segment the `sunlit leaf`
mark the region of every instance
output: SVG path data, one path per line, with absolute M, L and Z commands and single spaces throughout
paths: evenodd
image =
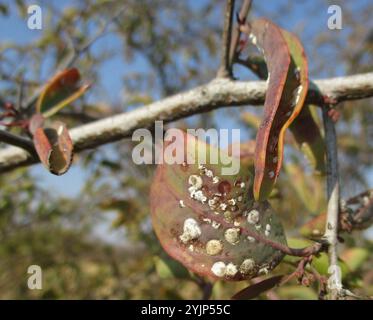
M 84 94 L 89 87 L 89 85 L 80 85 L 80 73 L 76 68 L 72 68 L 63 71 L 54 76 L 48 83 L 39 97 L 36 105 L 36 109 L 37 113 L 41 113 L 45 117 L 49 117 L 56 113 L 66 106 L 70 104 Z
M 282 163 L 284 138 L 285 131 L 297 116 L 301 110 L 308 90 L 308 69 L 307 62 L 303 48 L 298 39 L 290 33 L 280 28 L 268 20 L 264 19 L 258 19 L 251 24 L 249 32 L 249 38 L 262 52 L 266 61 L 268 72 L 268 86 L 265 99 L 263 120 L 259 128 L 256 139 L 257 143 L 256 149 L 255 164 L 254 196 L 256 200 L 262 200 L 267 198 L 272 190 L 280 171 Z
M 370 255 L 369 250 L 362 248 L 350 248 L 343 251 L 340 256 L 341 260 L 348 266 L 349 270 L 353 272 L 360 268 Z
M 304 153 L 315 172 L 323 174 L 325 171 L 325 143 L 317 119 L 316 107 L 311 105 L 305 105 L 302 109 L 298 116 L 289 127 L 290 130 L 294 136 L 294 141 L 303 153 Z M 259 78 L 264 80 L 268 78 L 268 73 L 264 58 L 256 56 L 250 56 L 245 59 L 239 61 L 239 63 L 247 67 L 256 74 Z M 251 113 L 244 112 L 241 117 L 246 123 L 255 128 L 259 128 L 260 120 Z M 356 149 L 356 143 L 349 144 Z M 353 139 L 351 141 L 355 142 Z
M 58 175 L 64 174 L 69 168 L 72 162 L 73 156 L 73 144 L 65 124 L 59 121 L 57 121 L 48 126 L 41 124 L 39 128 L 34 129 L 33 140 L 35 148 L 40 160 L 47 169 L 52 173 Z

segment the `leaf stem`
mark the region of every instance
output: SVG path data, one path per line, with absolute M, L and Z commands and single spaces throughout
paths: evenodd
M 337 252 L 338 240 L 339 202 L 339 179 L 338 164 L 337 141 L 335 126 L 334 122 L 329 116 L 330 106 L 327 105 L 322 108 L 322 112 L 325 132 L 327 163 L 327 196 L 328 202 L 326 223 L 324 236 L 323 237 L 329 245 L 328 253 L 329 255 L 329 270 L 332 274 L 330 279 L 333 278 L 334 285 L 329 287 L 331 298 L 334 300 L 339 298 L 342 289 L 341 274 L 338 270 L 338 256 Z

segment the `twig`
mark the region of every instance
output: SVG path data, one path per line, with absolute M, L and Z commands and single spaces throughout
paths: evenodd
M 231 67 L 231 63 L 229 58 L 231 42 L 232 32 L 233 15 L 234 9 L 235 0 L 227 0 L 227 3 L 225 13 L 225 18 L 223 30 L 223 40 L 222 51 L 221 64 L 216 77 L 223 78 L 231 77 L 232 73 Z
M 0 141 L 9 144 L 19 147 L 25 150 L 33 157 L 36 155 L 35 149 L 32 141 L 30 140 L 17 135 L 15 135 L 7 131 L 1 130 L 0 131 Z
M 70 130 L 75 152 L 95 147 L 129 137 L 137 128 L 151 128 L 156 120 L 162 120 L 166 123 L 192 115 L 209 111 L 223 107 L 247 105 L 263 105 L 267 86 L 265 81 L 253 81 L 245 82 L 228 79 L 216 79 L 205 85 L 175 95 L 138 108 L 134 110 L 105 118 Z M 309 90 L 307 103 L 316 103 L 324 96 L 333 96 L 337 101 L 359 99 L 365 97 L 373 96 L 373 72 L 359 75 L 314 81 L 314 85 Z M 27 153 L 17 148 L 10 147 L 0 151 L 0 172 L 5 172 L 21 166 L 29 165 L 36 162 L 27 155 Z
M 205 279 L 197 275 L 196 276 L 194 279 L 195 283 L 197 284 L 202 292 L 202 295 L 201 300 L 208 300 L 211 298 L 213 286 L 212 283 Z
M 326 249 L 326 245 L 324 242 L 316 242 L 308 247 L 300 248 L 291 248 L 286 245 L 269 239 L 263 236 L 256 232 L 252 231 L 248 229 L 242 231 L 245 235 L 249 235 L 259 242 L 269 246 L 282 252 L 287 255 L 299 257 L 309 257 L 317 254 Z
M 328 113 L 330 108 L 326 105 L 322 110 L 325 132 L 327 163 L 327 197 L 328 201 L 326 225 L 325 232 L 323 237 L 329 245 L 328 254 L 329 252 L 329 269 L 333 281 L 333 285 L 329 287 L 331 299 L 335 300 L 340 296 L 340 292 L 342 288 L 341 276 L 338 268 L 338 257 L 337 248 L 338 244 L 339 198 L 339 179 L 338 164 L 337 141 L 335 125 Z
M 20 80 L 20 81 L 17 94 L 17 99 L 16 110 L 21 110 L 22 103 L 24 91 L 24 82 L 22 77 Z
M 57 72 L 72 67 L 81 54 L 87 51 L 92 45 L 95 42 L 104 35 L 111 23 L 117 19 L 124 11 L 126 7 L 124 7 L 117 12 L 111 18 L 106 21 L 93 37 L 89 39 L 78 48 L 72 48 L 72 51 L 68 57 L 60 63 L 57 67 Z M 22 108 L 25 110 L 29 109 L 36 101 L 43 90 L 44 86 L 41 86 L 35 90 L 34 94 L 29 97 L 22 105 Z
M 357 204 L 362 205 L 360 204 L 365 204 L 366 201 L 370 199 L 373 199 L 373 189 L 369 189 L 362 192 L 350 198 L 346 201 L 346 205 L 352 205 Z
M 296 277 L 299 282 L 303 278 L 306 272 L 305 267 L 306 269 L 307 264 L 309 264 L 312 260 L 312 256 L 308 256 L 303 258 L 299 261 L 297 268 L 296 266 L 296 270 L 289 275 L 283 278 L 280 283 L 279 286 L 281 286 L 288 282 L 292 279 Z
M 312 273 L 315 277 L 319 284 L 319 299 L 322 300 L 323 300 L 327 292 L 327 278 L 324 276 L 320 275 L 320 274 L 311 264 L 310 267 Z
M 238 20 L 239 20 L 237 25 L 233 30 L 231 41 L 229 56 L 230 66 L 233 62 L 235 57 L 236 51 L 239 41 L 241 32 L 240 31 L 240 24 L 242 24 L 246 22 L 247 16 L 250 10 L 252 2 L 252 0 L 243 0 L 243 2 L 240 11 L 238 15 Z
M 339 224 L 339 232 L 347 231 L 345 232 L 351 232 L 354 230 L 361 230 L 369 228 L 373 223 L 373 189 L 369 189 L 351 198 L 346 201 L 342 200 L 340 205 Z

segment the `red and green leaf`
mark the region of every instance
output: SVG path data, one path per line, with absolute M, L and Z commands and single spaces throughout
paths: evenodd
M 298 116 L 290 126 L 289 128 L 294 137 L 294 141 L 296 144 L 305 155 L 315 172 L 319 174 L 324 174 L 325 170 L 325 142 L 321 133 L 320 127 L 315 106 L 309 105 L 304 105 Z M 238 60 L 239 63 L 247 67 L 261 79 L 266 79 L 268 74 L 264 59 L 260 57 L 249 57 L 244 60 Z M 260 120 L 252 114 L 246 112 L 241 115 L 242 120 L 250 126 L 255 128 L 259 127 Z
M 238 173 L 231 175 L 223 175 L 222 170 L 228 162 L 223 157 L 225 153 L 220 154 L 219 149 L 198 140 L 193 136 L 184 134 L 182 139 L 175 142 L 166 144 L 163 151 L 164 163 L 159 165 L 152 183 L 150 196 L 153 227 L 165 251 L 172 257 L 180 262 L 190 270 L 202 276 L 206 276 L 213 279 L 222 279 L 234 281 L 248 279 L 271 270 L 280 262 L 283 256 L 282 252 L 275 249 L 265 241 L 269 240 L 279 243 L 286 244 L 282 226 L 268 202 L 255 202 L 252 196 L 252 177 L 247 167 L 241 165 Z M 177 152 L 184 151 L 184 164 L 168 164 L 172 153 L 168 150 L 171 146 Z M 195 157 L 200 150 L 207 150 L 207 164 L 197 164 Z M 215 162 L 211 160 L 210 155 L 221 155 Z M 239 157 L 232 160 L 239 162 Z
M 30 130 L 33 135 L 33 140 L 35 148 L 40 160 L 47 169 L 52 173 L 56 175 L 61 175 L 67 172 L 72 162 L 73 156 L 73 144 L 65 124 L 59 121 L 55 121 L 50 125 L 44 125 L 44 119 L 38 114 L 32 118 L 30 122 Z
M 39 97 L 36 106 L 36 112 L 43 114 L 44 117 L 49 117 L 56 113 L 66 106 L 73 102 L 85 93 L 89 87 L 89 84 L 80 85 L 80 79 L 81 79 L 79 71 L 75 68 L 71 68 L 63 71 L 54 76 L 48 83 Z
M 258 19 L 251 24 L 249 36 L 250 40 L 261 50 L 265 58 L 267 64 L 268 74 L 268 85 L 264 107 L 264 118 L 259 128 L 257 135 L 257 139 L 255 163 L 254 196 L 256 200 L 262 200 L 267 198 L 272 190 L 281 169 L 283 154 L 284 137 L 285 131 L 295 119 L 301 110 L 308 90 L 308 69 L 307 62 L 303 48 L 298 39 L 290 33 L 280 28 L 268 20 L 264 19 Z

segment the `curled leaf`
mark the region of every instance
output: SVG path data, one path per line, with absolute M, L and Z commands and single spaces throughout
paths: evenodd
M 275 183 L 280 171 L 282 163 L 284 138 L 285 131 L 297 116 L 302 108 L 308 88 L 308 66 L 304 51 L 302 46 L 296 37 L 290 33 L 280 28 L 267 19 L 258 19 L 253 22 L 248 32 L 249 38 L 259 49 L 264 55 L 268 71 L 268 85 L 264 107 L 264 118 L 259 128 L 257 135 L 257 139 L 255 163 L 254 196 L 256 200 L 262 200 L 268 197 Z
M 296 144 L 305 155 L 315 172 L 319 174 L 325 174 L 325 142 L 321 133 L 315 106 L 309 105 L 305 105 L 297 117 L 289 128 L 293 135 Z M 266 79 L 268 75 L 267 67 L 263 58 L 259 57 L 252 57 L 250 56 L 245 59 L 238 60 L 239 63 L 247 67 L 257 75 L 261 79 Z M 243 121 L 253 128 L 258 128 L 261 121 L 253 115 L 246 112 L 242 116 Z M 356 146 L 353 142 L 351 146 Z
M 247 167 L 241 166 L 237 174 L 223 175 L 224 164 L 228 163 L 225 157 L 226 153 L 197 139 L 191 135 L 183 134 L 183 138 L 171 143 L 166 143 L 163 152 L 164 163 L 158 165 L 151 187 L 150 201 L 153 226 L 157 236 L 166 252 L 172 257 L 180 262 L 188 269 L 202 276 L 206 276 L 213 279 L 238 280 L 248 279 L 267 272 L 274 268 L 282 259 L 283 253 L 269 245 L 267 241 L 271 241 L 286 244 L 286 240 L 282 226 L 268 202 L 255 202 L 252 196 L 252 177 Z M 184 162 L 180 163 L 170 164 L 173 155 L 171 147 L 177 153 L 183 152 Z M 196 158 L 201 150 L 206 150 L 206 163 L 198 164 Z M 239 158 L 232 157 L 232 162 L 240 162 Z M 218 154 L 218 158 L 213 157 Z
M 72 162 L 73 156 L 73 144 L 65 124 L 59 121 L 55 121 L 49 126 L 44 126 L 42 122 L 39 127 L 34 127 L 33 140 L 35 148 L 40 160 L 47 169 L 52 173 L 56 175 L 62 175 L 68 170 Z
M 56 113 L 63 108 L 84 94 L 89 87 L 89 85 L 87 84 L 80 86 L 80 75 L 79 71 L 75 68 L 71 68 L 63 71 L 54 76 L 48 83 L 39 97 L 36 104 L 36 109 L 37 113 L 41 113 L 45 117 L 49 117 Z

